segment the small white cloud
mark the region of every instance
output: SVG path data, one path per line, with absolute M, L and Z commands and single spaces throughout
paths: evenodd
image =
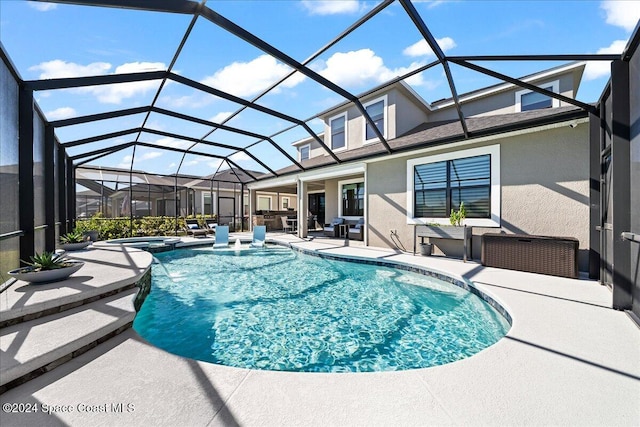
M 428 44 L 426 40 L 422 39 L 412 45 L 408 47 L 403 50 L 403 54 L 407 56 L 414 57 L 430 56 L 434 56 L 434 52 Z M 445 37 L 440 39 L 436 39 L 436 41 L 441 49 L 441 50 L 445 52 L 457 46 L 455 42 L 451 37 Z
M 143 95 L 149 91 L 158 87 L 158 81 L 151 80 L 147 81 L 133 82 L 83 88 L 82 89 L 95 95 L 100 103 L 119 104 L 125 99 Z M 163 70 L 167 69 L 164 63 L 136 62 L 131 63 L 126 63 L 117 67 L 114 74 L 122 74 Z
M 584 80 L 593 80 L 610 75 L 611 65 L 610 61 L 589 61 L 585 67 L 584 76 Z M 616 40 L 609 46 L 598 50 L 596 54 L 622 54 L 627 42 L 624 40 Z
M 163 153 L 159 151 L 150 151 L 144 153 L 140 156 L 136 156 L 136 160 L 139 161 L 149 160 L 152 159 L 157 158 L 163 155 Z
M 82 65 L 57 59 L 50 61 L 44 62 L 29 68 L 30 71 L 40 71 L 39 79 L 48 79 L 78 77 L 105 75 L 111 70 L 112 65 L 105 62 L 98 62 Z M 157 81 L 142 81 L 99 86 L 85 87 L 71 90 L 80 93 L 89 93 L 97 97 L 99 102 L 104 103 L 119 104 L 125 99 L 142 95 L 154 88 L 158 85 Z M 152 71 L 165 70 L 166 66 L 162 63 L 140 62 L 132 62 L 123 64 L 115 68 L 114 73 L 119 74 Z
M 52 3 L 27 1 L 27 3 L 29 7 L 38 11 L 44 12 L 56 9 L 57 8 L 57 4 Z
M 155 140 L 154 144 L 164 147 L 184 149 L 189 148 L 194 143 L 187 141 L 169 137 L 165 137 Z
M 332 55 L 326 62 L 320 61 L 314 63 L 312 67 L 318 72 L 326 78 L 339 85 L 353 87 L 357 87 L 372 83 L 383 83 L 417 68 L 425 64 L 425 62 L 413 62 L 407 67 L 402 67 L 391 69 L 385 66 L 382 58 L 378 56 L 371 49 L 362 49 L 357 51 L 343 52 L 339 52 Z M 429 87 L 436 82 L 426 82 L 419 73 L 407 80 L 408 83 L 417 86 L 424 86 Z
M 201 83 L 241 97 L 246 97 L 254 95 L 261 92 L 291 72 L 291 68 L 284 64 L 280 63 L 274 58 L 269 55 L 263 55 L 251 61 L 247 62 L 235 62 L 215 72 L 215 74 L 204 78 Z M 304 75 L 297 72 L 282 83 L 281 86 L 291 88 L 299 84 L 305 79 Z
M 77 116 L 76 110 L 70 107 L 63 107 L 44 113 L 48 120 L 59 120 Z
M 216 114 L 216 115 L 209 119 L 209 121 L 216 123 L 221 123 L 233 114 L 232 112 L 220 112 Z
M 636 0 L 625 0 L 623 1 L 603 1 L 600 6 L 606 13 L 606 23 L 612 25 L 624 28 L 626 31 L 631 32 L 635 27 L 640 19 L 640 1 Z
M 230 156 L 229 157 L 232 161 L 236 163 L 252 161 L 251 157 L 249 156 L 244 152 L 239 151 L 241 152 L 237 152 Z
M 348 14 L 357 13 L 361 8 L 360 2 L 355 0 L 303 0 L 302 4 L 307 11 L 312 15 L 325 15 Z
M 111 69 L 112 65 L 105 62 L 97 62 L 86 65 L 82 65 L 57 59 L 51 61 L 43 62 L 37 65 L 30 67 L 28 71 L 40 71 L 39 79 L 69 78 L 99 75 L 104 75 Z

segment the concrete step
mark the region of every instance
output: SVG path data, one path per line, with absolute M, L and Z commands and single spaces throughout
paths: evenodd
M 105 298 L 71 309 L 0 329 L 0 348 L 2 355 L 0 359 L 0 393 L 52 369 L 95 346 L 131 326 L 135 316 L 134 301 L 139 289 L 133 288 Z

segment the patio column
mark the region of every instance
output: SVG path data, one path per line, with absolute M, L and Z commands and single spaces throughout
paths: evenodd
M 306 238 L 308 235 L 308 224 L 307 220 L 308 216 L 308 184 L 305 182 L 298 179 L 297 184 L 298 213 L 297 215 L 298 229 L 297 233 L 298 237 L 302 238 Z

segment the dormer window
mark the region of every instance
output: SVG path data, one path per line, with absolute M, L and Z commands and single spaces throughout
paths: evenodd
M 515 98 L 515 102 L 516 112 L 521 112 L 542 109 L 559 107 L 559 100 L 547 96 L 530 90 L 516 91 Z M 539 86 L 541 88 L 555 93 L 559 93 L 559 82 L 558 80 Z
M 387 97 L 385 96 L 366 103 L 364 106 L 367 113 L 371 118 L 375 124 L 380 134 L 386 137 L 386 125 L 385 114 L 387 101 Z M 373 127 L 368 123 L 365 119 L 365 142 L 373 142 L 378 140 L 378 137 Z
M 344 114 L 335 117 L 329 120 L 330 132 L 330 146 L 332 150 L 337 151 L 346 148 L 346 128 L 347 116 L 346 111 Z
M 307 160 L 310 158 L 310 145 L 304 145 L 306 146 L 301 146 L 299 150 L 299 159 L 300 161 Z

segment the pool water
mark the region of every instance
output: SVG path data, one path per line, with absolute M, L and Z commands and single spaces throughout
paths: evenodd
M 158 347 L 185 357 L 236 367 L 271 370 L 321 372 L 363 372 L 401 370 L 428 367 L 453 362 L 473 355 L 493 344 L 505 335 L 509 328 L 507 320 L 481 298 L 455 285 L 429 276 L 382 266 L 327 259 L 308 255 L 286 248 L 271 248 L 246 251 L 199 249 L 182 249 L 156 255 L 159 263 L 152 267 L 152 289 L 133 325 L 140 335 Z

